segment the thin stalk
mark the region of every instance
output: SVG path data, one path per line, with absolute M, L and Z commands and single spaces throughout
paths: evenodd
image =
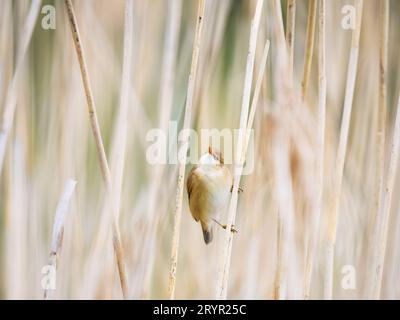
M 23 64 L 25 57 L 32 35 L 39 12 L 41 3 L 41 0 L 34 0 L 31 4 L 26 20 L 21 33 L 22 34 L 18 46 L 19 50 L 17 54 L 16 65 L 14 73 L 9 87 L 6 94 L 0 130 L 0 176 L 2 171 L 5 155 L 8 137 L 13 124 L 14 116 L 16 108 L 18 92 L 18 86 L 23 68 Z
M 113 134 L 112 145 L 113 183 L 112 187 L 113 193 L 113 211 L 116 216 L 116 220 L 118 220 L 120 205 L 120 200 L 123 177 L 125 157 L 127 133 L 128 104 L 130 96 L 132 58 L 133 36 L 133 0 L 125 0 L 124 36 L 123 59 L 121 82 L 120 100 L 115 130 Z
M 381 231 L 384 212 L 382 210 L 382 196 L 384 180 L 385 137 L 386 123 L 387 97 L 387 77 L 388 55 L 389 18 L 389 0 L 380 0 L 380 45 L 379 68 L 379 95 L 378 118 L 378 126 L 376 134 L 377 143 L 376 158 L 376 181 L 374 193 L 374 206 L 371 220 L 373 229 L 372 242 L 372 265 L 374 269 L 374 275 L 372 278 L 372 285 L 370 294 L 372 298 L 379 298 L 380 285 L 379 274 L 379 270 L 377 273 L 378 256 L 380 244 L 378 238 Z
M 286 274 L 284 259 L 284 250 L 285 246 L 283 246 L 284 239 L 283 238 L 284 234 L 283 225 L 284 227 L 284 222 L 282 218 L 282 215 L 279 211 L 277 214 L 277 227 L 276 246 L 277 250 L 276 263 L 276 269 L 274 279 L 274 283 L 273 300 L 282 300 L 286 294 L 285 290 L 286 288 L 284 275 Z
M 112 164 L 113 168 L 112 189 L 112 211 L 113 215 L 112 224 L 112 239 L 115 250 L 120 278 L 120 282 L 124 298 L 127 298 L 128 292 L 124 259 L 118 224 L 120 213 L 120 206 L 121 192 L 123 180 L 126 148 L 127 133 L 128 105 L 130 93 L 132 57 L 133 37 L 133 0 L 125 0 L 124 28 L 124 39 L 123 60 L 121 84 L 120 100 L 115 131 L 114 132 L 112 143 Z
M 326 26 L 325 22 L 326 12 L 326 0 L 319 0 L 318 25 L 318 108 L 318 120 L 317 118 L 318 132 L 317 136 L 318 144 L 318 156 L 317 160 L 318 180 L 318 190 L 316 210 L 313 218 L 315 221 L 311 228 L 312 236 L 307 250 L 305 278 L 305 283 L 304 298 L 309 300 L 314 260 L 316 255 L 318 238 L 318 234 L 320 219 L 322 212 L 322 205 L 324 181 L 324 146 L 325 128 L 326 106 L 326 92 L 327 88 L 326 75 Z
M 273 5 L 274 28 L 274 30 L 279 46 L 283 48 L 286 48 L 285 38 L 285 34 L 283 21 L 282 12 L 281 1 L 277 0 L 274 0 L 272 5 Z M 287 58 L 285 54 L 286 59 L 284 63 L 287 63 Z
M 162 129 L 167 130 L 171 112 L 173 100 L 173 92 L 175 77 L 175 70 L 180 28 L 182 5 L 182 0 L 172 0 L 169 7 L 169 15 L 168 24 L 166 29 L 163 60 L 160 85 L 161 89 L 160 90 L 159 100 L 160 116 L 159 125 Z M 160 169 L 164 169 L 163 165 Z
M 108 193 L 112 194 L 111 174 L 106 156 L 98 122 L 96 109 L 91 88 L 89 77 L 85 60 L 84 52 L 73 6 L 70 0 L 65 0 L 68 18 L 80 68 L 84 89 L 87 101 L 90 123 L 95 142 L 103 180 L 105 184 Z M 120 236 L 118 223 L 115 215 L 113 213 L 112 227 L 111 225 L 113 245 L 115 253 L 123 297 L 127 299 L 128 291 L 124 257 Z
M 303 76 L 301 84 L 301 96 L 303 103 L 306 99 L 308 88 L 310 75 L 311 71 L 312 59 L 314 48 L 315 26 L 316 22 L 317 8 L 317 0 L 309 0 L 309 7 L 307 25 L 306 45 L 304 67 L 303 72 Z
M 184 136 L 180 148 L 181 159 L 179 159 L 179 168 L 177 185 L 175 211 L 174 214 L 174 226 L 172 242 L 171 265 L 169 275 L 169 298 L 174 300 L 175 294 L 176 276 L 179 248 L 180 232 L 182 209 L 182 203 L 184 182 L 185 168 L 186 164 L 189 139 L 188 132 L 191 122 L 192 104 L 193 106 L 195 84 L 202 36 L 203 24 L 203 20 L 205 9 L 206 0 L 199 0 L 196 28 L 192 56 L 191 68 L 188 82 L 183 129 L 186 134 Z
M 293 243 L 293 227 L 294 205 L 293 188 L 289 158 L 289 138 L 286 130 L 279 126 L 274 134 L 273 149 L 273 165 L 275 185 L 274 195 L 278 206 L 277 227 L 277 261 L 274 288 L 274 299 L 282 300 L 287 298 L 289 275 L 289 256 L 291 251 L 290 244 Z
M 242 155 L 242 161 L 244 164 L 244 158 L 246 154 L 251 133 L 250 129 L 252 128 L 254 122 L 255 112 L 257 108 L 259 97 L 261 90 L 262 83 L 264 78 L 265 70 L 270 46 L 270 42 L 271 41 L 267 40 L 263 52 L 261 62 L 259 69 L 254 92 L 247 124 L 247 128 L 245 144 L 245 150 Z
M 380 298 L 382 286 L 382 279 L 388 236 L 388 230 L 390 218 L 391 200 L 398 166 L 398 162 L 400 150 L 400 94 L 399 96 L 393 138 L 391 146 L 390 157 L 387 177 L 383 194 L 383 198 L 379 210 L 382 221 L 382 228 L 378 239 L 377 250 L 378 248 L 376 264 L 373 265 L 374 269 L 373 278 L 374 276 L 373 298 L 378 299 Z
M 161 74 L 159 99 L 158 101 L 160 113 L 159 123 L 159 127 L 163 132 L 167 132 L 172 109 L 175 75 L 175 69 L 179 36 L 182 6 L 182 0 L 169 0 L 168 5 L 169 9 L 166 24 L 164 50 Z M 148 219 L 146 223 L 146 230 L 143 236 L 145 249 L 143 251 L 143 256 L 142 260 L 144 264 L 145 273 L 142 283 L 137 289 L 141 291 L 140 295 L 146 297 L 149 284 L 154 264 L 155 255 L 148 253 L 154 252 L 155 238 L 158 229 L 155 225 L 154 221 L 156 212 L 160 215 L 158 202 L 161 186 L 160 182 L 163 176 L 165 167 L 164 165 L 157 164 L 151 167 L 149 182 L 150 180 L 150 184 L 148 202 L 148 211 L 147 215 Z
M 216 294 L 216 299 L 226 299 L 227 295 L 227 291 L 231 256 L 233 236 L 231 229 L 235 222 L 237 206 L 239 185 L 243 167 L 244 154 L 246 153 L 245 147 L 246 145 L 245 136 L 247 125 L 250 101 L 251 86 L 252 82 L 254 66 L 257 38 L 262 10 L 264 0 L 258 0 L 256 6 L 254 17 L 251 23 L 249 45 L 243 94 L 240 120 L 239 133 L 235 161 L 232 195 L 229 206 L 227 225 L 223 250 L 223 254 L 221 257 L 221 262 L 217 281 Z
M 363 0 L 355 0 L 357 21 L 355 31 L 353 29 L 351 49 L 350 53 L 346 85 L 345 98 L 340 133 L 339 144 L 337 153 L 333 191 L 333 201 L 329 219 L 329 224 L 325 251 L 326 255 L 324 281 L 324 299 L 332 299 L 333 291 L 333 279 L 334 253 L 339 213 L 340 198 L 341 194 L 343 174 L 347 145 L 353 99 L 356 79 L 359 50 L 359 41 L 361 28 L 362 16 Z
M 56 270 L 57 268 L 57 261 L 61 252 L 63 236 L 64 232 L 64 225 L 66 216 L 71 198 L 75 188 L 77 181 L 69 179 L 65 184 L 64 190 L 60 199 L 57 206 L 53 228 L 52 235 L 51 247 L 49 259 L 49 265 Z M 44 289 L 44 299 L 49 299 L 49 289 Z
M 99 162 L 103 178 L 108 191 L 110 190 L 111 184 L 110 172 L 102 139 L 94 101 L 87 67 L 80 35 L 73 6 L 70 0 L 65 0 L 66 7 L 72 35 L 74 42 L 82 78 L 85 94 L 86 96 L 91 128 L 94 137 L 99 160 Z
M 288 261 L 291 239 L 291 222 L 294 214 L 292 185 L 290 176 L 288 160 L 288 135 L 279 127 L 274 138 L 273 149 L 273 168 L 276 185 L 274 189 L 274 195 L 278 206 L 277 219 L 277 236 L 276 240 L 277 254 L 273 299 L 277 299 L 281 300 L 286 298 L 287 291 L 288 271 Z M 281 5 L 281 0 L 274 0 L 273 5 L 274 29 L 277 42 L 277 50 L 275 79 L 275 83 L 277 95 L 277 104 L 282 108 L 293 108 L 293 83 L 286 77 L 281 77 L 281 75 L 290 73 L 289 68 L 288 57 L 284 33 Z
M 295 26 L 296 4 L 296 0 L 288 0 L 287 3 L 287 16 L 286 21 L 287 19 L 286 39 L 286 43 L 288 54 L 290 78 L 290 83 L 294 82 L 293 81 L 293 76 L 294 54 L 294 46 Z

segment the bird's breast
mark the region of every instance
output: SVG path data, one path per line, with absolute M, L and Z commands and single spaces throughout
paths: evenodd
M 231 184 L 231 177 L 228 169 L 224 167 L 216 169 L 200 166 L 193 173 L 195 177 L 189 203 L 192 214 L 196 220 L 206 221 L 212 218 L 217 219 L 219 215 L 226 210 L 229 199 Z

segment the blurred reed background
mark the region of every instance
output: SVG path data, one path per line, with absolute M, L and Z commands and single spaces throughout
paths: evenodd
M 256 79 L 266 38 L 272 41 L 254 125 L 254 172 L 242 178 L 235 227 L 240 231 L 234 236 L 229 277 L 228 299 L 374 298 L 400 299 L 400 235 L 399 176 L 395 181 L 392 194 L 382 278 L 375 281 L 374 256 L 380 234 L 386 233 L 377 194 L 381 188 L 381 203 L 386 203 L 386 183 L 392 179 L 391 153 L 399 87 L 398 40 L 400 36 L 400 3 L 396 1 L 364 0 L 357 72 L 340 193 L 331 297 L 329 293 L 329 261 L 326 257 L 326 240 L 331 232 L 338 167 L 337 157 L 352 39 L 357 31 L 342 29 L 343 5 L 355 5 L 353 0 L 317 1 L 296 0 L 295 12 L 292 89 L 290 66 L 281 45 L 280 14 L 288 34 L 288 1 L 265 0 L 262 8 L 253 78 Z M 2 0 L 0 6 L 0 113 L 2 117 L 1 133 L 9 131 L 0 177 L 0 297 L 4 299 L 43 299 L 41 268 L 48 263 L 56 209 L 68 178 L 77 181 L 65 219 L 62 247 L 57 256 L 57 288 L 50 293 L 53 299 L 121 299 L 122 295 L 107 216 L 110 209 L 108 192 L 103 183 L 94 139 L 90 127 L 85 94 L 64 1 L 42 1 L 39 8 L 48 3 L 56 7 L 56 30 L 44 30 L 40 24 L 44 15 L 39 12 L 26 53 L 22 43 L 29 33 L 24 27 L 31 6 L 39 5 L 38 1 Z M 138 299 L 167 298 L 178 165 L 152 166 L 146 162 L 147 130 L 157 127 L 167 128 L 169 119 L 182 124 L 196 23 L 197 0 L 133 0 L 132 51 L 129 68 L 127 114 L 119 118 L 122 81 L 124 41 L 124 1 L 74 0 L 73 4 L 83 46 L 99 123 L 112 178 L 118 170 L 122 174 L 118 221 L 125 259 L 128 292 L 126 297 Z M 192 128 L 238 128 L 249 41 L 250 25 L 257 4 L 255 0 L 207 0 L 191 120 Z M 176 299 L 214 298 L 225 231 L 219 229 L 214 241 L 206 247 L 199 227 L 190 214 L 184 190 L 175 294 Z M 320 15 L 321 2 L 326 6 L 326 111 L 323 144 L 319 143 L 321 92 Z M 301 98 L 306 46 L 307 20 L 313 2 L 316 6 L 315 34 L 308 91 L 303 103 Z M 381 42 L 385 35 L 380 29 L 389 20 L 387 70 L 380 62 Z M 346 265 L 354 266 L 356 275 L 355 289 L 346 290 L 342 285 Z M 387 86 L 387 99 L 380 100 L 380 77 L 383 71 Z M 307 289 L 307 253 L 312 256 L 311 290 Z M 390 5 L 388 20 L 382 19 L 381 6 L 385 2 Z M 377 132 L 380 127 L 387 133 L 383 150 Z M 280 216 L 284 218 L 284 237 L 278 235 Z M 17 107 L 9 128 L 10 118 L 7 105 Z M 321 149 L 323 153 L 323 172 L 317 165 Z M 323 183 L 322 205 L 318 203 L 320 195 L 320 171 Z M 313 241 L 313 230 L 318 230 L 317 241 Z M 380 290 L 371 289 L 377 282 Z M 314 218 L 320 213 L 320 224 Z

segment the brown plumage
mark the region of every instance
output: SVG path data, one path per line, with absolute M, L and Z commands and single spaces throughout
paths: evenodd
M 210 147 L 208 151 L 199 159 L 199 164 L 193 167 L 188 175 L 187 184 L 187 190 L 188 194 L 190 211 L 195 221 L 200 221 L 203 232 L 204 241 L 207 244 L 211 242 L 213 238 L 213 229 L 216 221 L 227 208 L 229 201 L 230 191 L 232 183 L 232 178 L 229 169 L 225 166 L 222 154 L 217 150 Z

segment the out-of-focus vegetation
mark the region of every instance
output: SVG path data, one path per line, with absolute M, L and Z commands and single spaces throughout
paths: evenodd
M 0 181 L 0 298 L 41 299 L 43 295 L 41 270 L 48 262 L 55 211 L 66 182 L 72 177 L 77 183 L 65 221 L 62 251 L 57 262 L 57 286 L 51 297 L 57 299 L 109 299 L 122 297 L 111 239 L 111 229 L 104 218 L 109 208 L 88 116 L 86 99 L 64 2 L 43 0 L 41 5 L 52 4 L 56 10 L 56 30 L 45 30 L 40 26 L 44 14 L 39 13 L 12 97 L 16 102 L 15 114 L 9 131 Z M 285 192 L 293 201 L 293 216 L 289 226 L 286 298 L 303 299 L 306 245 L 318 192 L 316 167 L 318 124 L 318 18 L 308 93 L 305 103 L 299 102 L 303 72 L 309 0 L 297 0 L 294 42 L 294 66 L 291 108 L 281 106 L 282 86 L 288 76 L 280 67 L 274 1 L 265 0 L 260 23 L 255 63 L 255 79 L 266 38 L 271 40 L 270 53 L 254 125 L 254 173 L 241 177 L 244 193 L 240 195 L 235 227 L 240 231 L 234 236 L 228 293 L 229 298 L 276 299 L 277 247 L 277 217 L 279 213 L 279 169 L 274 162 L 284 145 L 276 145 L 276 137 L 283 131 L 289 146 L 283 155 L 290 165 L 290 188 Z M 121 193 L 119 225 L 126 263 L 130 299 L 166 298 L 167 294 L 178 165 L 166 164 L 155 182 L 154 167 L 146 161 L 146 135 L 149 129 L 159 127 L 163 108 L 171 107 L 166 119 L 182 122 L 196 21 L 197 0 L 133 0 L 133 48 L 125 161 Z M 386 174 L 389 163 L 399 88 L 398 40 L 400 36 L 400 2 L 390 0 L 387 82 L 387 107 L 384 128 L 386 135 L 384 152 L 380 152 L 377 136 L 379 109 L 380 0 L 364 1 L 360 41 L 358 66 L 341 191 L 333 273 L 333 297 L 347 299 L 367 298 L 373 275 L 370 260 L 375 247 L 373 233 L 378 220 L 374 197 L 379 181 L 377 153 L 383 154 Z M 238 128 L 251 20 L 257 2 L 252 0 L 207 0 L 192 116 L 192 128 Z M 123 55 L 124 1 L 74 0 L 74 7 L 84 49 L 101 131 L 112 175 L 118 141 L 112 141 L 119 129 L 117 125 Z M 311 285 L 311 298 L 323 298 L 325 267 L 325 239 L 331 223 L 329 219 L 348 68 L 352 31 L 342 29 L 343 6 L 354 4 L 352 0 L 326 1 L 326 51 L 327 97 L 325 122 L 323 196 L 319 233 Z M 176 283 L 176 299 L 214 298 L 218 263 L 222 250 L 224 233 L 221 228 L 211 245 L 204 245 L 200 227 L 190 216 L 185 190 Z M 5 104 L 18 63 L 20 40 L 26 32 L 23 28 L 32 0 L 1 0 L 0 5 L 0 113 L 3 118 L 1 126 L 7 121 Z M 380 298 L 400 299 L 400 288 L 397 284 L 400 273 L 400 176 L 394 184 Z M 355 289 L 345 290 L 341 284 L 348 264 L 354 267 L 356 278 Z M 170 82 L 162 82 L 165 54 L 172 53 L 174 61 Z M 176 51 L 165 45 L 174 21 L 177 40 Z M 283 22 L 286 28 L 287 1 L 281 1 Z

